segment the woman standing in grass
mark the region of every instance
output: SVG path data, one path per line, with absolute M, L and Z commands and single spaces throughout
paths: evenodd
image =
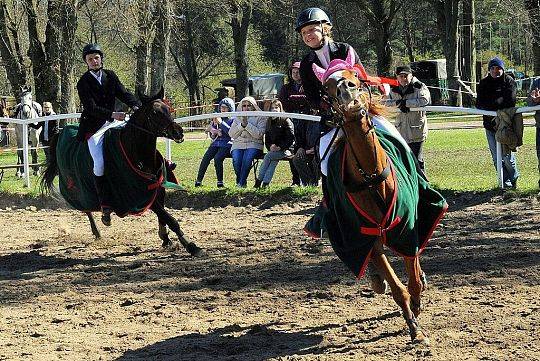
M 233 139 L 233 143 L 231 149 L 231 153 L 233 160 L 233 164 L 236 175 L 236 183 L 238 187 L 246 188 L 247 184 L 247 180 L 254 158 L 262 156 L 263 150 L 263 138 L 266 127 L 266 118 L 253 116 L 238 116 L 232 123 L 229 134 Z M 249 96 L 242 99 L 239 106 L 241 111 L 261 111 L 254 98 Z
M 216 172 L 217 182 L 217 187 L 224 187 L 223 176 L 223 164 L 224 160 L 230 153 L 232 143 L 231 138 L 229 135 L 229 130 L 233 120 L 227 117 L 213 118 L 206 131 L 206 132 L 211 137 L 212 142 L 203 156 L 198 172 L 197 179 L 195 183 L 195 187 L 201 186 L 206 171 L 212 159 L 213 159 Z M 230 98 L 224 98 L 219 103 L 219 108 L 221 112 L 235 112 L 235 106 L 234 101 Z
M 269 117 L 266 125 L 265 138 L 265 144 L 268 151 L 264 157 L 263 161 L 260 167 L 258 176 L 255 182 L 255 188 L 264 187 L 268 186 L 273 176 L 278 163 L 283 158 L 292 156 L 292 152 L 294 141 L 294 129 L 292 121 L 288 118 L 274 117 Z M 275 112 L 283 112 L 283 107 L 281 102 L 277 99 L 270 102 L 270 111 Z

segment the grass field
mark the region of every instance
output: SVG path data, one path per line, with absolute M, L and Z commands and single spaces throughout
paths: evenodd
M 434 130 L 430 132 L 425 147 L 425 158 L 428 177 L 436 188 L 455 192 L 494 189 L 497 185 L 496 175 L 489 153 L 483 129 L 463 129 L 461 130 Z M 173 159 L 178 165 L 175 173 L 182 184 L 191 192 L 205 192 L 211 189 L 215 189 L 216 183 L 215 172 L 212 162 L 208 169 L 201 190 L 193 187 L 201 157 L 209 144 L 209 140 L 186 140 L 183 144 L 173 144 Z M 538 187 L 538 171 L 534 140 L 534 127 L 525 127 L 524 144 L 519 150 L 517 158 L 519 170 L 521 174 L 518 184 L 518 190 L 526 193 L 536 191 Z M 31 178 L 32 186 L 28 189 L 23 186 L 23 181 L 15 178 L 15 170 L 7 169 L 0 185 L 1 192 L 38 194 L 36 177 Z M 292 181 L 288 162 L 280 162 L 273 180 L 270 191 L 289 186 Z M 231 159 L 225 159 L 225 183 L 229 193 L 242 192 L 250 192 L 253 184 L 253 173 L 249 178 L 247 190 L 237 190 L 234 186 L 234 173 Z M 16 155 L 3 152 L 0 155 L 0 164 L 16 164 Z M 296 194 L 317 193 L 317 189 L 295 189 L 291 191 Z M 160 141 L 159 148 L 164 151 L 164 143 Z M 188 138 L 193 138 L 194 133 L 190 133 Z M 40 159 L 45 158 L 41 152 Z

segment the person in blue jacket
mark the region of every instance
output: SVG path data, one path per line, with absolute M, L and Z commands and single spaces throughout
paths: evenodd
M 223 163 L 225 158 L 230 155 L 230 152 L 232 143 L 231 138 L 229 135 L 229 130 L 233 120 L 228 117 L 213 118 L 206 131 L 211 140 L 211 143 L 204 155 L 201 161 L 198 172 L 197 179 L 195 183 L 195 187 L 201 186 L 205 174 L 211 160 L 213 159 L 216 172 L 217 183 L 217 187 L 224 187 L 223 176 Z M 234 101 L 230 98 L 224 98 L 219 103 L 219 108 L 221 112 L 235 112 L 235 106 Z

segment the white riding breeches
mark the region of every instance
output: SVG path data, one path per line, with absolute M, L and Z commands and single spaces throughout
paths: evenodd
M 103 142 L 104 132 L 99 131 L 109 126 L 110 122 L 107 121 L 98 131 L 87 140 L 88 147 L 93 161 L 93 172 L 95 176 L 104 176 L 104 169 L 103 146 Z

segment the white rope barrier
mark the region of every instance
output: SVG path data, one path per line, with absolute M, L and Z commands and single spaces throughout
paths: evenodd
M 174 121 L 181 124 L 192 121 L 210 119 L 218 117 L 252 116 L 269 117 L 276 117 L 276 116 L 313 121 L 320 121 L 320 117 L 312 115 L 292 113 L 285 112 L 281 113 L 266 111 L 245 111 L 243 112 L 234 112 L 212 113 L 175 118 Z M 59 120 L 76 119 L 80 118 L 81 113 L 72 113 L 68 114 L 60 114 L 24 120 L 4 117 L 0 117 L 0 122 L 19 124 L 23 125 L 23 156 L 24 162 L 23 166 L 25 174 L 25 186 L 30 187 L 29 163 L 28 152 L 31 148 L 28 143 L 28 125 L 49 120 Z M 411 108 L 411 111 L 442 112 L 455 113 L 462 113 L 476 115 L 483 115 L 496 116 L 496 112 L 471 108 L 442 106 L 428 106 L 420 108 Z M 522 107 L 517 109 L 515 113 L 527 113 L 536 111 L 540 111 L 540 105 L 530 107 Z M 497 158 L 499 182 L 502 188 L 502 170 L 499 172 L 499 166 L 502 155 L 500 149 L 500 144 L 498 144 Z M 166 155 L 167 159 L 172 159 L 171 140 L 166 139 Z

